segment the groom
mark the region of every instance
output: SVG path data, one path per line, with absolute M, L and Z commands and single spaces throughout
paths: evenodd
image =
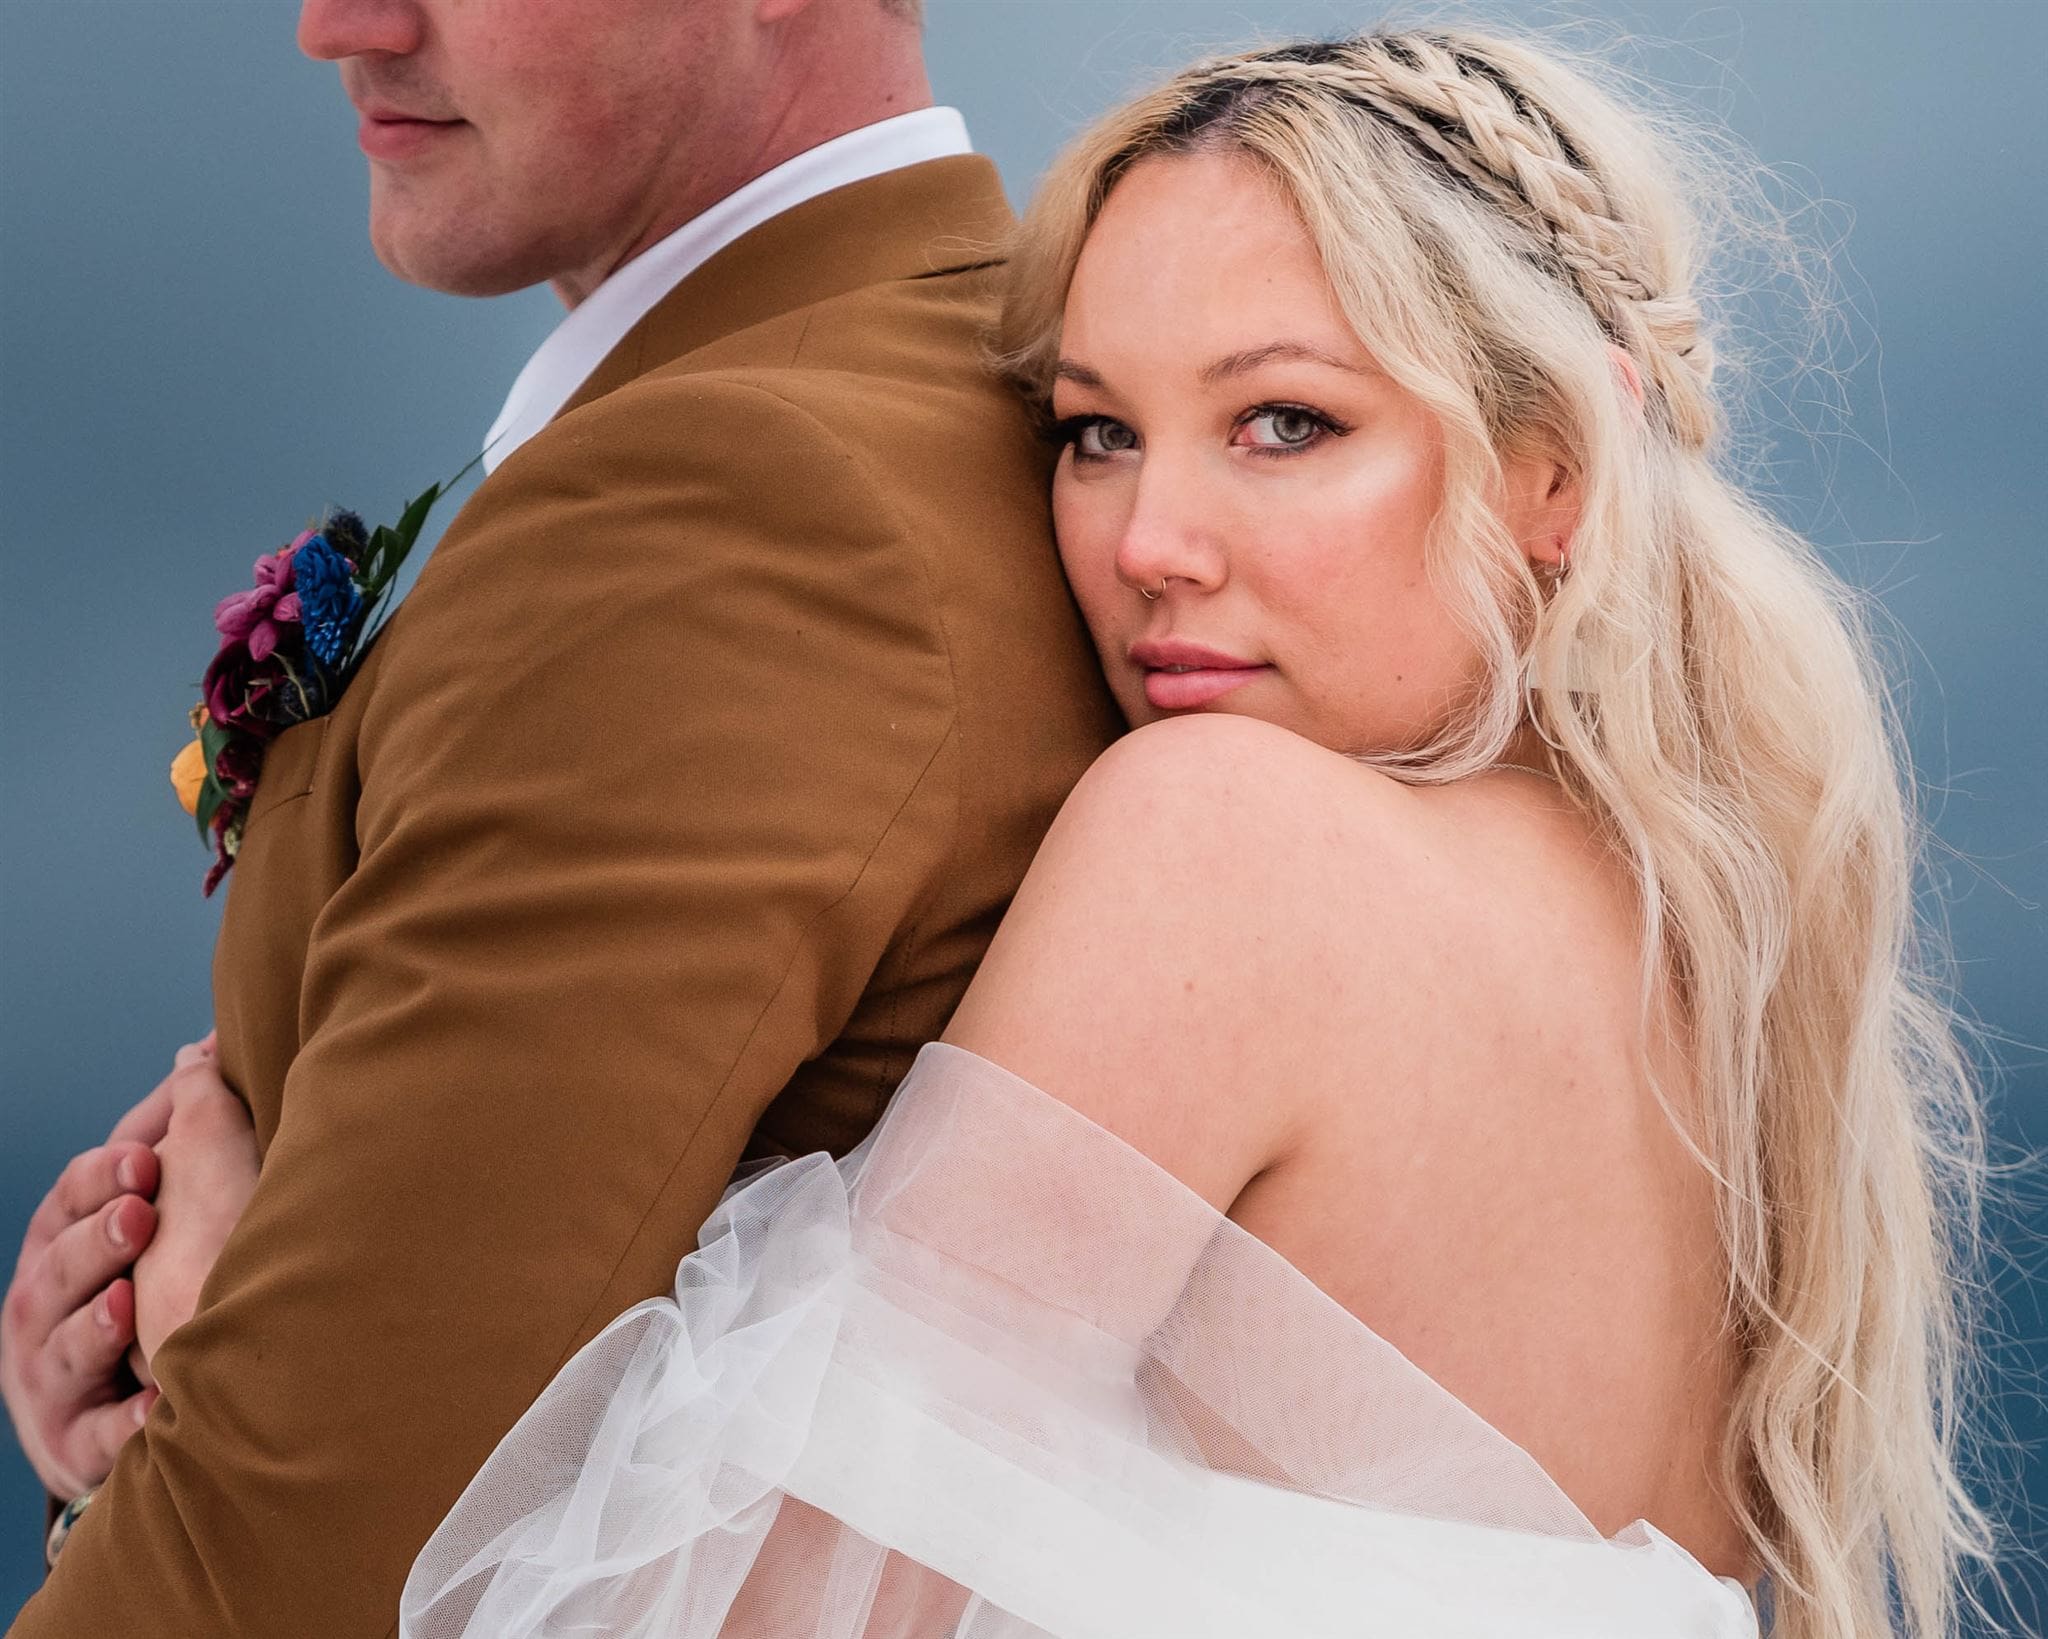
M 870 1127 L 921 1041 L 938 1033 L 1065 791 L 1115 727 L 1048 540 L 1044 458 L 1022 412 L 981 363 L 1008 210 L 955 113 L 930 107 L 913 0 L 304 0 L 301 47 L 338 64 L 371 169 L 371 238 L 392 272 L 440 290 L 488 296 L 548 280 L 572 311 L 518 379 L 490 443 L 490 471 L 333 711 L 272 741 L 230 889 L 213 975 L 221 1071 L 249 1103 L 264 1161 L 255 1194 L 185 1324 L 155 1356 L 162 1394 L 11 1631 L 21 1639 L 386 1636 L 410 1559 L 499 1437 L 576 1347 L 632 1302 L 663 1291 L 742 1154 L 848 1148 Z M 6 1307 L 9 1406 L 33 1453 L 54 1450 L 97 1391 L 57 1344 L 113 1270 L 82 1277 L 101 1215 L 76 1193 L 54 1198 L 68 1257 L 26 1256 Z

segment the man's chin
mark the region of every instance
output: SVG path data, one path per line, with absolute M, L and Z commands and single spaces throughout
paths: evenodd
M 543 236 L 522 231 L 501 209 L 493 209 L 487 188 L 449 186 L 452 177 L 387 176 L 371 165 L 371 248 L 393 277 L 444 295 L 508 295 L 554 279 L 557 257 Z
M 369 235 L 374 255 L 390 274 L 408 283 L 444 294 L 479 298 L 506 295 L 548 281 L 548 271 L 529 267 L 527 260 L 480 255 L 481 247 L 473 240 L 465 242 L 451 236 L 417 233 L 381 221 L 373 203 Z

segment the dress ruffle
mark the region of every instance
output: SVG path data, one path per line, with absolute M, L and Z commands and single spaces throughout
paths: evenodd
M 636 1305 L 579 1352 L 501 1444 L 419 1556 L 401 1600 L 405 1639 L 713 1639 L 1264 1639 L 1381 1635 L 1438 1639 L 1755 1639 L 1753 1606 L 1646 1522 L 1603 1539 L 1536 1462 L 1260 1242 L 1129 1146 L 1044 1092 L 971 1053 L 930 1044 L 873 1135 L 843 1161 L 808 1155 L 735 1184 L 679 1269 L 675 1297 Z

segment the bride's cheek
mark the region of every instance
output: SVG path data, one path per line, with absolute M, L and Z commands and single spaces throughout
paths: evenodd
M 1115 568 L 1116 535 L 1099 502 L 1085 496 L 1062 500 L 1056 493 L 1054 509 L 1055 533 L 1063 572 L 1089 626 L 1097 632 L 1114 607 L 1117 588 Z

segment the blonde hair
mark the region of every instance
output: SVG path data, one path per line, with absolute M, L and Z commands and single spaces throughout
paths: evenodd
M 1500 760 L 1512 736 L 1533 721 L 1571 792 L 1633 865 L 1645 921 L 1644 1009 L 1669 981 L 1682 997 L 1699 1109 L 1679 1126 L 1714 1174 L 1739 1370 L 1722 1458 L 1724 1486 L 1771 1586 L 1775 1633 L 1798 1639 L 1934 1638 L 1954 1631 L 1964 1561 L 1991 1557 L 1991 1526 L 1958 1477 L 1958 1407 L 1983 1162 L 1980 1110 L 1950 1009 L 1923 970 L 1912 889 L 1918 829 L 1886 690 L 1855 596 L 1732 478 L 1703 289 L 1709 247 L 1684 186 L 1700 151 L 1610 95 L 1559 53 L 1467 31 L 1428 30 L 1261 50 L 1204 62 L 1101 121 L 1058 160 L 1018 236 L 1001 342 L 1006 367 L 1037 398 L 1048 396 L 1066 292 L 1085 238 L 1111 189 L 1141 159 L 1200 151 L 1236 152 L 1263 166 L 1300 213 L 1348 320 L 1382 368 L 1435 415 L 1445 444 L 1444 495 L 1428 548 L 1435 582 L 1477 643 L 1484 682 L 1426 742 L 1369 759 L 1409 781 L 1452 781 Z M 1563 582 L 1541 582 L 1499 519 L 1503 456 L 1528 449 L 1554 455 L 1575 477 L 1582 507 Z M 1640 376 L 1641 408 L 1623 384 L 1616 348 Z

